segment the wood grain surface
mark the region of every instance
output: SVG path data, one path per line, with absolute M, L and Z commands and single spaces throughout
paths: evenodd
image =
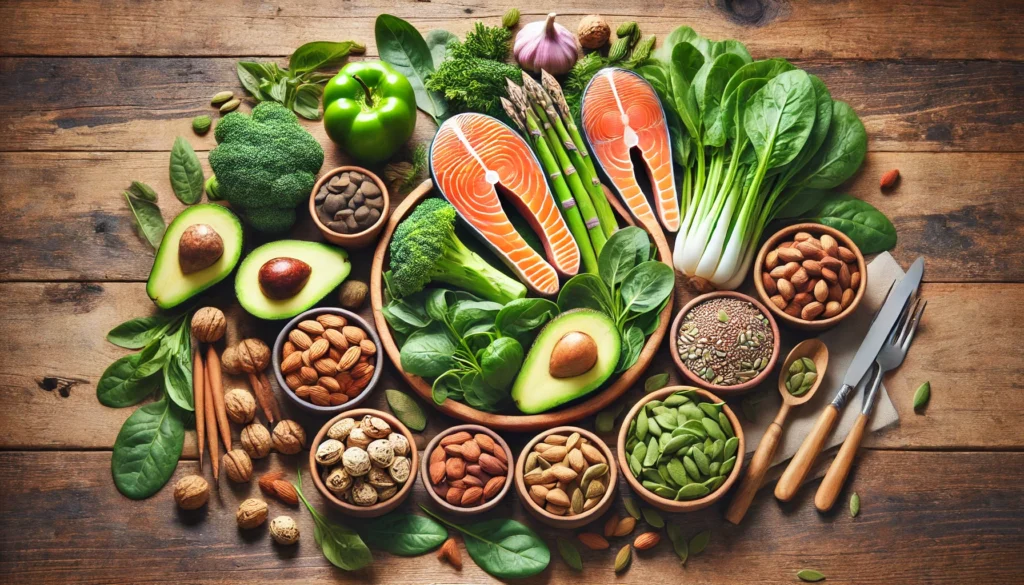
M 515 2 L 527 23 L 555 8 L 571 30 L 583 14 L 601 11 L 614 25 L 630 19 L 661 40 L 682 23 L 710 38 L 739 38 L 756 57 L 785 57 L 826 81 L 833 98 L 848 102 L 865 122 L 870 151 L 862 169 L 843 189 L 885 211 L 900 235 L 893 255 L 905 266 L 920 254 L 928 259 L 923 294 L 930 304 L 905 364 L 885 379 L 901 424 L 867 438 L 834 511 L 823 515 L 813 509 L 814 481 L 784 505 L 762 488 L 739 528 L 721 520 L 728 498 L 704 511 L 671 517 L 689 536 L 710 528 L 711 546 L 681 569 L 667 542 L 636 556 L 628 572 L 612 574 L 613 555 L 628 539 L 616 539 L 611 550 L 585 553 L 583 575 L 568 570 L 553 547 L 554 532 L 528 520 L 513 492 L 487 517 L 515 517 L 534 526 L 552 546 L 551 567 L 528 583 L 609 582 L 794 583 L 799 569 L 819 569 L 831 583 L 1017 583 L 1024 572 L 1024 392 L 1024 356 L 1018 339 L 1024 326 L 1024 146 L 1024 31 L 1020 2 L 939 0 L 682 0 L 614 5 L 588 0 Z M 170 486 L 139 503 L 118 494 L 110 477 L 110 447 L 132 409 L 103 408 L 95 398 L 95 385 L 106 366 L 126 352 L 104 341 L 105 331 L 129 318 L 156 312 L 144 291 L 154 252 L 138 238 L 120 192 L 135 178 L 155 186 L 167 221 L 183 209 L 168 186 L 168 153 L 175 136 L 186 136 L 204 161 L 215 140 L 191 133 L 190 118 L 212 112 L 208 98 L 225 88 L 242 93 L 233 68 L 238 59 L 275 60 L 283 65 L 294 48 L 313 39 L 356 40 L 367 44 L 367 59 L 376 57 L 372 21 L 382 11 L 404 17 L 423 32 L 440 27 L 462 36 L 479 18 L 493 24 L 510 5 L 482 0 L 300 0 L 295 2 L 166 0 L 5 0 L 0 9 L 0 299 L 0 583 L 495 583 L 466 556 L 460 573 L 430 555 L 402 560 L 377 551 L 373 567 L 349 575 L 330 566 L 315 546 L 311 516 L 271 500 L 271 516 L 288 513 L 298 521 L 303 536 L 295 549 L 273 546 L 265 528 L 246 533 L 235 528 L 234 509 L 258 488 L 222 483 L 204 509 L 186 514 L 175 507 Z M 272 341 L 280 325 L 249 318 L 235 305 L 230 278 L 203 298 L 228 311 L 231 342 L 250 335 Z M 281 468 L 293 479 L 304 454 L 256 461 L 256 473 Z M 320 123 L 304 123 L 328 151 L 324 169 L 348 162 L 328 141 Z M 455 421 L 429 409 L 429 427 L 415 437 L 419 447 Z M 195 437 L 190 430 L 175 478 L 197 471 Z M 910 408 L 915 388 L 926 379 L 932 382 L 932 400 L 923 414 Z M 323 421 L 294 409 L 281 395 L 281 406 L 313 436 Z M 649 370 L 682 382 L 664 346 Z M 353 253 L 353 278 L 367 281 L 372 249 Z M 896 189 L 881 193 L 879 175 L 895 167 L 902 176 Z M 421 113 L 413 142 L 429 141 L 434 128 Z M 378 387 L 409 389 L 388 366 Z M 293 232 L 297 238 L 321 239 L 306 217 Z M 862 497 L 861 515 L 851 520 L 846 505 L 853 490 Z M 429 501 L 417 481 L 405 511 Z M 516 454 L 531 435 L 503 433 Z M 321 511 L 324 504 L 307 478 L 306 493 Z M 245 379 L 227 377 L 224 388 L 247 385 Z M 635 386 L 624 401 L 631 405 L 644 391 Z M 380 392 L 366 406 L 387 408 Z

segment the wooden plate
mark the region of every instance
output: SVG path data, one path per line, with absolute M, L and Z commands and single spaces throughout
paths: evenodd
M 432 400 L 430 381 L 407 373 L 400 366 L 400 353 L 381 310 L 383 303 L 383 276 L 388 247 L 396 227 L 412 210 L 416 205 L 430 194 L 434 184 L 428 179 L 422 183 L 395 208 L 384 230 L 373 258 L 370 279 L 370 292 L 374 318 L 382 344 L 394 367 L 423 399 L 442 412 L 464 421 L 483 425 L 492 429 L 522 432 L 539 430 L 569 424 L 606 408 L 637 382 L 651 362 L 670 325 L 674 293 L 661 313 L 658 327 L 647 340 L 636 363 L 610 385 L 586 399 L 553 411 L 532 415 L 499 414 L 484 412 L 450 399 L 439 405 Z M 643 226 L 655 243 L 660 259 L 670 259 L 671 255 L 667 240 L 658 226 Z M 630 225 L 636 224 L 615 197 L 608 197 L 612 206 L 624 222 Z

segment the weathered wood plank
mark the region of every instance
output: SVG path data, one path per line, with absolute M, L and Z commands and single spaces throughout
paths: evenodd
M 0 280 L 146 280 L 151 266 L 152 252 L 135 234 L 129 211 L 120 194 L 133 178 L 144 181 L 157 189 L 165 218 L 169 220 L 182 209 L 169 188 L 167 153 L 0 153 L 0 166 L 6 170 L 0 179 L 0 244 L 6 253 L 0 256 Z M 1024 204 L 1018 196 L 1024 185 L 1020 172 L 1024 154 L 934 153 L 869 153 L 861 173 L 850 182 L 849 192 L 872 203 L 891 218 L 900 236 L 894 255 L 906 264 L 922 253 L 930 261 L 926 278 L 931 281 L 1024 281 L 1024 253 L 1019 244 L 1024 235 Z M 897 189 L 885 195 L 878 190 L 878 177 L 891 168 L 900 168 L 902 179 Z M 309 217 L 304 217 L 295 232 L 303 237 L 319 239 Z M 329 146 L 325 170 L 343 161 L 338 150 Z
M 0 412 L 0 427 L 5 429 L 0 449 L 109 449 L 130 409 L 110 409 L 97 403 L 94 387 L 105 368 L 126 352 L 104 341 L 105 332 L 124 320 L 154 312 L 141 284 L 115 283 L 18 283 L 0 285 L 0 298 L 5 299 L 5 311 L 0 324 L 0 402 L 6 405 Z M 1024 285 L 985 284 L 981 285 L 929 284 L 922 289 L 930 304 L 913 348 L 903 366 L 887 380 L 887 387 L 902 419 L 898 428 L 869 439 L 868 445 L 881 448 L 957 448 L 1002 449 L 1024 447 L 1024 430 L 1018 424 L 1024 414 L 1024 399 L 1019 382 L 1024 376 L 1024 356 L 1015 351 L 1017 332 L 1024 329 Z M 259 336 L 271 344 L 278 331 L 278 325 L 249 318 L 231 300 L 230 284 L 206 302 L 226 308 L 232 326 L 228 338 L 233 342 L 248 336 Z M 932 401 L 923 415 L 914 414 L 910 405 L 917 385 L 930 379 L 933 389 Z M 673 383 L 681 382 L 665 345 L 648 373 L 670 372 Z M 378 388 L 406 388 L 389 364 Z M 314 432 L 319 421 L 290 408 L 292 415 Z M 453 422 L 431 410 L 432 431 L 443 428 Z M 382 391 L 371 396 L 369 405 L 386 409 Z M 195 457 L 194 437 L 186 440 L 186 456 Z M 364 278 L 367 265 L 357 264 L 353 278 Z M 228 380 L 224 387 L 247 386 L 243 380 Z M 642 387 L 635 388 L 627 401 L 642 395 Z M 278 393 L 282 406 L 290 406 L 285 395 Z
M 720 506 L 668 520 L 681 523 L 687 536 L 710 528 L 711 545 L 681 568 L 666 539 L 654 549 L 636 555 L 630 568 L 615 581 L 640 584 L 685 578 L 687 582 L 790 584 L 800 569 L 813 568 L 826 574 L 829 583 L 887 584 L 892 583 L 1014 583 L 1024 571 L 1024 534 L 1018 512 L 1024 504 L 1024 453 L 971 454 L 874 451 L 864 454 L 837 511 L 822 517 L 810 504 L 812 489 L 784 507 L 776 503 L 767 489 L 760 492 L 741 528 L 723 523 Z M 301 534 L 297 547 L 278 547 L 271 542 L 266 527 L 251 531 L 237 530 L 233 512 L 242 498 L 261 496 L 256 485 L 221 485 L 205 508 L 192 513 L 176 510 L 169 486 L 147 501 L 133 502 L 118 495 L 109 477 L 109 453 L 6 453 L 0 454 L 0 486 L 5 494 L 0 506 L 0 565 L 7 583 L 149 583 L 153 582 L 224 583 L 306 583 L 323 580 L 368 583 L 494 583 L 463 551 L 464 569 L 459 573 L 430 554 L 412 558 L 394 558 L 377 550 L 372 567 L 349 575 L 330 566 L 314 545 L 312 517 L 305 511 L 270 500 L 270 516 L 289 515 L 297 520 Z M 530 583 L 611 582 L 614 553 L 630 539 L 616 538 L 610 551 L 583 551 L 584 573 L 573 573 L 553 551 L 550 566 Z M 554 550 L 553 532 L 528 519 L 513 493 L 491 515 L 512 516 L 533 525 Z M 257 473 L 282 467 L 294 482 L 296 457 L 273 458 L 257 463 Z M 860 516 L 851 520 L 844 504 L 853 489 L 863 498 Z M 404 511 L 428 501 L 419 482 Z M 306 477 L 306 495 L 322 511 L 323 502 Z M 196 470 L 195 462 L 180 463 L 175 479 Z M 332 520 L 358 527 L 356 522 L 331 513 Z
M 5 151 L 38 150 L 167 150 L 177 134 L 189 136 L 197 147 L 207 149 L 215 145 L 212 134 L 202 138 L 193 136 L 188 122 L 192 116 L 215 113 L 208 103 L 212 94 L 225 89 L 244 95 L 235 73 L 235 59 L 181 58 L 4 58 L 0 60 L 0 75 L 10 81 L 0 87 L 0 118 L 6 120 L 7 139 L 0 146 Z M 863 119 L 870 138 L 869 148 L 873 151 L 1021 151 L 1017 137 L 1024 131 L 1024 113 L 1019 106 L 1024 97 L 1024 84 L 1017 82 L 1024 74 L 1024 64 L 1012 62 L 967 61 L 842 61 L 798 60 L 793 62 L 824 79 L 834 98 L 850 103 Z M 428 141 L 435 127 L 426 115 L 420 115 L 415 141 Z M 322 144 L 329 142 L 320 124 L 309 125 Z
M 388 12 L 405 18 L 424 31 L 441 26 L 462 35 L 480 18 L 496 24 L 506 8 L 472 0 L 352 2 L 303 0 L 285 4 L 253 3 L 242 0 L 215 2 L 161 2 L 154 0 L 128 3 L 66 0 L 43 3 L 21 0 L 5 2 L 0 20 L 0 55 L 273 55 L 286 56 L 304 42 L 320 39 L 353 39 L 366 43 L 369 54 L 376 54 L 372 26 L 377 13 Z M 639 20 L 644 32 L 662 37 L 681 24 L 691 25 L 708 38 L 737 38 L 749 44 L 754 54 L 790 57 L 866 58 L 871 59 L 922 58 L 1021 59 L 1024 42 L 1015 9 L 1000 0 L 965 2 L 945 0 L 923 4 L 912 0 L 791 3 L 772 0 L 745 2 L 657 2 L 638 5 L 600 5 L 587 0 L 574 0 L 560 4 L 563 23 L 574 30 L 580 16 L 599 10 L 616 24 L 628 20 Z M 553 8 L 549 1 L 529 0 L 517 3 L 526 22 L 539 19 Z

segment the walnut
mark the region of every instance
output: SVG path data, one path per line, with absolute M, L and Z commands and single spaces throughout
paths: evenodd
M 603 17 L 599 15 L 587 15 L 580 20 L 577 31 L 577 36 L 581 46 L 586 49 L 594 50 L 603 47 L 609 40 L 611 33 L 610 27 Z
M 279 516 L 272 520 L 270 526 L 270 532 L 271 536 L 275 542 L 281 545 L 293 545 L 298 541 L 300 533 L 296 523 L 290 516 Z
M 395 455 L 404 457 L 410 453 L 410 446 L 407 438 L 401 433 L 393 432 L 387 437 L 390 442 Z
M 244 372 L 241 365 L 239 355 L 236 346 L 231 346 L 226 348 L 221 357 L 221 363 L 223 371 L 229 374 L 236 375 L 241 374 Z
M 388 439 L 378 439 L 369 444 L 366 451 L 372 464 L 376 467 L 382 468 L 386 468 L 390 466 L 394 459 L 394 452 Z
M 350 495 L 353 504 L 360 506 L 370 506 L 376 503 L 378 499 L 378 493 L 372 486 L 358 479 L 354 483 Z
M 225 407 L 228 418 L 233 422 L 239 424 L 246 424 L 250 422 L 254 419 L 256 412 L 256 403 L 251 393 L 243 389 L 231 389 L 225 396 Z
M 371 468 L 371 463 L 367 452 L 362 449 L 355 447 L 350 447 L 343 453 L 342 462 L 346 471 L 351 475 L 355 477 L 359 477 L 367 474 Z
M 347 438 L 346 443 L 347 447 L 351 448 L 356 447 L 354 448 L 364 449 L 368 446 L 371 440 L 366 434 L 361 427 L 355 427 L 350 432 Z
M 342 284 L 339 293 L 339 300 L 341 307 L 350 310 L 357 311 L 363 306 L 368 292 L 368 287 L 366 283 L 355 280 L 349 280 Z
M 361 422 L 360 427 L 370 439 L 379 439 L 386 438 L 391 432 L 391 427 L 384 419 L 370 415 L 366 415 Z
M 259 373 L 266 369 L 270 360 L 270 351 L 268 347 L 262 340 L 255 338 L 249 338 L 241 341 L 236 347 L 240 364 L 243 371 L 247 373 Z
M 239 527 L 245 529 L 255 528 L 261 525 L 266 521 L 268 513 L 268 507 L 265 501 L 253 498 L 249 498 L 241 503 L 236 513 L 236 520 Z
M 395 481 L 386 470 L 374 467 L 370 469 L 370 470 L 366 477 L 368 483 L 376 488 L 385 488 L 395 486 Z
M 225 453 L 222 461 L 227 473 L 228 477 L 232 482 L 239 483 L 247 482 L 251 479 L 252 471 L 252 462 L 249 456 L 245 451 L 239 449 L 235 449 Z
M 378 492 L 378 501 L 385 501 L 389 499 L 395 495 L 398 490 L 398 486 L 388 486 L 390 487 L 376 488 Z
M 345 441 L 348 437 L 350 432 L 355 428 L 356 424 L 355 420 L 351 418 L 345 418 L 332 425 L 326 434 L 330 439 L 334 439 L 340 441 Z
M 258 459 L 266 457 L 269 453 L 273 444 L 271 435 L 267 428 L 258 422 L 255 422 L 243 428 L 240 434 L 240 441 L 244 450 L 251 458 Z
M 213 307 L 205 307 L 200 309 L 193 315 L 191 323 L 191 335 L 200 342 L 205 343 L 213 343 L 218 341 L 224 336 L 226 329 L 226 318 L 224 314 L 220 309 Z
M 303 449 L 305 445 L 306 439 L 305 433 L 302 427 L 296 422 L 292 420 L 283 420 L 278 423 L 274 429 L 272 439 L 274 448 L 280 453 L 289 455 L 297 453 Z
M 209 493 L 209 483 L 203 478 L 196 475 L 189 475 L 180 479 L 176 484 L 174 490 L 174 498 L 179 507 L 185 510 L 194 510 L 203 506 L 208 501 Z
M 332 439 L 328 439 L 319 445 L 316 452 L 316 461 L 322 465 L 333 465 L 340 461 L 342 454 L 345 449 L 344 444 L 340 441 Z
M 324 480 L 325 484 L 329 490 L 337 495 L 342 495 L 352 486 L 353 480 L 352 476 L 342 467 L 334 467 L 328 474 Z
M 398 483 L 405 483 L 409 478 L 411 474 L 411 463 L 409 459 L 405 457 L 398 457 L 397 456 L 388 470 L 392 478 Z

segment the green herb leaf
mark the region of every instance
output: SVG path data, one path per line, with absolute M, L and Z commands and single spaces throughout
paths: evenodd
M 868 203 L 846 194 L 830 194 L 796 221 L 800 222 L 809 221 L 823 224 L 841 231 L 849 237 L 864 254 L 874 254 L 894 248 L 898 239 L 895 228 L 889 219 L 881 212 Z
M 925 382 L 919 386 L 915 392 L 913 400 L 913 407 L 915 411 L 920 411 L 927 405 L 930 399 L 930 382 Z
M 140 349 L 144 347 L 167 330 L 173 317 L 161 314 L 153 316 L 131 319 L 115 327 L 108 332 L 106 339 L 113 344 L 126 349 Z
M 650 376 L 645 382 L 644 388 L 646 393 L 650 393 L 663 388 L 667 385 L 669 377 L 668 373 L 661 373 Z
M 669 538 L 673 545 L 673 549 L 679 558 L 682 565 L 685 565 L 689 554 L 688 542 L 682 533 L 682 528 L 674 523 L 667 526 L 667 533 Z
M 334 565 L 346 571 L 354 571 L 365 567 L 371 564 L 373 560 L 372 555 L 369 549 L 357 533 L 343 525 L 331 522 L 321 515 L 312 507 L 304 496 L 301 489 L 301 467 L 297 472 L 298 481 L 296 487 L 297 494 L 314 519 L 315 525 L 314 537 L 317 544 L 326 558 Z
M 450 44 L 459 42 L 456 35 L 448 31 L 439 29 L 435 29 L 428 32 L 425 38 L 426 44 L 431 54 L 435 71 L 446 58 L 447 51 Z
M 528 347 L 533 340 L 537 331 L 560 312 L 558 306 L 550 300 L 539 298 L 525 298 L 514 300 L 505 305 L 498 313 L 495 319 L 495 329 L 500 335 L 515 338 L 524 347 Z
M 145 240 L 155 249 L 159 248 L 166 226 L 158 206 L 150 200 L 132 196 L 131 192 L 125 191 L 124 196 L 132 213 L 137 232 Z
M 187 355 L 183 358 L 179 353 L 170 356 L 163 369 L 164 386 L 168 396 L 177 406 L 186 411 L 194 411 L 192 388 L 192 367 L 191 356 Z M 188 327 L 182 326 L 182 330 L 188 331 Z
M 582 559 L 579 551 L 571 541 L 561 536 L 556 536 L 556 544 L 560 555 L 565 563 L 571 568 L 577 571 L 583 571 Z
M 154 189 L 153 189 L 148 185 L 139 181 L 132 181 L 128 191 L 131 196 L 148 201 L 153 202 L 157 202 L 157 195 Z
M 417 556 L 436 549 L 448 538 L 448 531 L 443 525 L 428 517 L 397 512 L 393 512 L 384 516 L 360 522 L 360 534 L 370 547 L 381 549 L 398 556 Z
M 202 197 L 205 180 L 201 164 L 192 147 L 185 138 L 178 136 L 175 141 L 170 154 L 170 180 L 172 188 L 177 198 L 186 205 L 191 205 L 199 202 Z
M 646 261 L 639 264 L 627 273 L 621 287 L 622 307 L 621 314 L 636 313 L 644 313 L 658 307 L 673 290 L 675 279 L 674 270 L 669 266 L 659 261 Z
M 295 99 L 292 107 L 294 112 L 305 119 L 312 120 L 319 120 L 321 116 L 320 111 L 320 102 L 324 89 L 323 85 L 306 83 L 298 86 L 295 92 Z
M 375 39 L 380 58 L 391 65 L 398 71 L 407 77 L 412 85 L 418 107 L 437 121 L 441 120 L 447 112 L 447 106 L 443 97 L 435 92 L 428 91 L 425 86 L 427 78 L 435 71 L 433 56 L 424 39 L 414 26 L 399 18 L 385 13 L 377 17 L 375 25 Z
M 821 573 L 815 570 L 804 569 L 797 573 L 797 577 L 801 580 L 805 582 L 819 582 L 825 580 L 825 576 Z
M 665 526 L 664 520 L 658 511 L 649 507 L 642 507 L 641 510 L 643 517 L 647 524 L 654 528 L 661 528 Z
M 263 101 L 269 98 L 261 89 L 261 84 L 272 76 L 261 63 L 241 61 L 236 64 L 236 73 L 244 89 L 258 101 Z
M 641 228 L 630 226 L 617 231 L 609 237 L 598 259 L 598 268 L 600 276 L 608 288 L 613 288 L 622 283 L 628 273 L 639 264 L 647 260 L 650 243 L 649 237 Z
M 117 360 L 106 369 L 97 384 L 97 397 L 101 404 L 111 407 L 120 408 L 138 403 L 155 390 L 159 382 L 159 377 L 155 376 L 161 369 L 166 359 L 166 355 L 159 352 L 159 344 L 153 344 L 145 351 L 125 356 Z
M 339 64 L 353 51 L 366 50 L 363 46 L 352 41 L 337 42 L 323 41 L 314 41 L 302 45 L 293 52 L 289 60 L 289 71 L 292 75 L 297 77 L 309 72 Z
M 851 496 L 849 505 L 851 517 L 855 517 L 859 514 L 860 508 L 860 497 L 855 491 Z
M 393 389 L 387 389 L 385 392 L 386 399 L 390 409 L 401 422 L 411 429 L 418 432 L 423 431 L 426 427 L 427 419 L 426 414 L 415 399 L 401 391 Z
M 492 576 L 503 579 L 528 577 L 538 574 L 546 568 L 550 561 L 550 551 L 542 539 L 532 530 L 519 522 L 508 519 L 494 519 L 460 526 L 449 522 L 422 506 L 424 512 L 463 534 L 467 551 L 480 568 Z
M 616 374 L 628 369 L 634 365 L 642 352 L 645 342 L 645 337 L 643 331 L 635 325 L 631 325 L 624 333 L 622 337 L 622 346 L 618 363 L 615 370 Z
M 638 521 L 641 517 L 641 510 L 635 499 L 630 496 L 623 496 L 623 504 L 628 514 Z
M 456 347 L 446 331 L 443 324 L 434 322 L 427 327 L 412 334 L 401 348 L 400 355 L 401 366 L 406 372 L 428 378 L 434 378 L 455 367 L 456 363 L 453 357 Z
M 575 276 L 565 283 L 559 293 L 557 301 L 558 306 L 561 311 L 583 308 L 595 310 L 602 312 L 610 316 L 614 316 L 611 294 L 602 280 L 597 274 L 583 273 Z
M 144 499 L 156 493 L 173 475 L 182 451 L 184 438 L 184 427 L 170 402 L 165 398 L 159 401 L 149 404 L 135 411 L 124 423 L 114 443 L 111 468 L 115 485 L 121 493 L 132 499 Z
M 699 554 L 704 551 L 710 540 L 711 535 L 710 531 L 703 531 L 694 536 L 689 542 L 688 545 L 689 553 L 694 555 Z

